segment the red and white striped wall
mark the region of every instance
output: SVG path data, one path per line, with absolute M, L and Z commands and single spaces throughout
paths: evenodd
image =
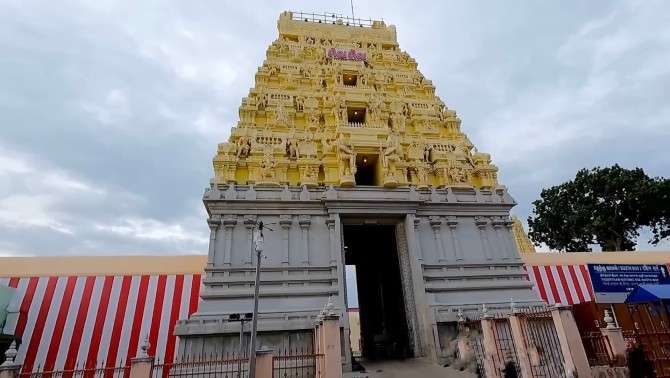
M 77 366 L 93 367 L 102 365 L 111 367 L 124 365 L 136 355 L 139 346 L 148 334 L 150 345 L 150 354 L 171 363 L 176 353 L 178 339 L 172 334 L 177 319 L 184 319 L 197 310 L 201 280 L 201 274 L 162 274 L 158 275 L 59 276 L 35 277 L 0 277 L 0 285 L 17 288 L 17 294 L 10 306 L 21 311 L 13 329 L 5 329 L 5 333 L 13 334 L 22 340 L 16 361 L 23 364 L 23 372 L 34 371 L 38 368 L 45 371 L 71 369 Z
M 4 329 L 5 333 L 13 334 L 21 339 L 17 361 L 25 366 L 23 371 L 72 369 L 76 366 L 120 366 L 136 355 L 139 346 L 145 337 L 149 336 L 150 354 L 166 362 L 172 362 L 176 354 L 178 339 L 172 334 L 177 320 L 186 319 L 197 310 L 201 281 L 201 274 L 182 274 L 172 269 L 173 274 L 154 274 L 102 275 L 96 276 L 74 275 L 30 277 L 0 277 L 0 285 L 18 288 L 12 307 L 21 311 L 14 329 Z M 586 264 L 564 265 L 526 265 L 527 275 L 539 297 L 548 303 L 575 304 L 594 300 L 594 296 Z M 195 260 L 194 265 L 201 263 Z
M 569 305 L 591 301 L 595 299 L 586 263 L 579 265 L 526 265 L 525 268 L 536 292 L 541 299 L 552 305 L 557 303 Z

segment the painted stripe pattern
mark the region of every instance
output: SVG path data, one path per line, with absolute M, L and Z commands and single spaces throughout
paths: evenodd
M 594 300 L 594 296 L 589 275 L 588 270 L 586 265 L 549 265 L 545 266 L 525 266 L 528 277 L 539 297 L 549 304 L 558 304 L 556 303 L 571 305 L 590 301 Z
M 178 340 L 173 334 L 176 322 L 180 319 L 186 319 L 197 310 L 201 280 L 201 274 L 176 274 L 178 275 L 104 276 L 91 277 L 77 276 L 28 277 L 0 277 L 0 286 L 9 286 L 18 290 L 9 309 L 19 310 L 19 317 L 15 324 L 7 325 L 3 332 L 17 336 L 21 341 L 16 361 L 23 364 L 23 372 L 42 370 L 68 370 L 77 367 L 116 366 L 129 365 L 130 358 L 134 358 L 143 339 L 148 336 L 152 354 L 162 361 L 172 362 L 178 349 Z
M 68 370 L 77 367 L 107 366 L 114 367 L 128 364 L 135 355 L 143 339 L 148 336 L 151 354 L 166 362 L 172 362 L 178 349 L 178 339 L 172 334 L 177 320 L 186 319 L 197 310 L 201 284 L 201 274 L 183 274 L 179 275 L 104 276 L 24 277 L 0 277 L 0 285 L 16 288 L 17 292 L 10 307 L 21 311 L 14 329 L 4 329 L 5 333 L 14 334 L 22 341 L 16 361 L 23 364 L 23 372 L 38 370 Z M 552 265 L 548 266 L 525 266 L 528 277 L 539 297 L 550 304 L 573 304 L 591 301 L 594 297 L 586 265 Z

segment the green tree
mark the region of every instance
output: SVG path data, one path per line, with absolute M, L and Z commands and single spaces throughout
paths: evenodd
M 536 245 L 543 243 L 553 249 L 567 251 L 590 251 L 590 245 L 598 244 L 603 251 L 634 250 L 641 226 L 650 226 L 653 235 L 651 243 L 656 244 L 670 235 L 669 221 L 670 217 L 670 181 L 662 178 L 650 178 L 640 167 L 631 170 L 615 165 L 607 168 L 581 169 L 573 180 L 541 191 L 540 199 L 533 202 L 533 214 L 528 218 L 529 236 Z

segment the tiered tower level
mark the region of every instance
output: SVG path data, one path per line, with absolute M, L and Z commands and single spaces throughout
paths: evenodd
M 460 128 L 461 120 L 435 94 L 435 87 L 418 69 L 417 62 L 398 46 L 395 27 L 376 20 L 367 25 L 347 26 L 330 17 L 304 19 L 286 11 L 278 21 L 279 37 L 267 50 L 267 57 L 255 75 L 255 86 L 243 100 L 239 110 L 239 123 L 233 128 L 228 142 L 220 144 L 213 162 L 216 182 L 261 185 L 352 186 L 356 184 L 357 163 L 361 167 L 361 159 L 375 168 L 369 183 L 390 188 L 399 186 L 432 187 L 461 186 L 492 189 L 497 186 L 496 169 L 488 154 L 478 152 Z
M 508 311 L 511 299 L 519 306 L 539 302 L 527 279 L 513 233 L 514 225 L 508 214 L 515 203 L 504 186 L 497 185 L 496 170 L 487 154 L 477 152 L 460 129 L 460 120 L 435 94 L 435 86 L 418 71 L 416 61 L 398 47 L 395 28 L 380 21 L 366 23 L 338 18 L 284 12 L 278 20 L 279 37 L 268 49 L 267 58 L 256 74 L 255 85 L 239 109 L 239 122 L 232 130 L 229 141 L 219 145 L 214 161 L 215 177 L 203 196 L 211 234 L 198 311 L 187 320 L 178 322 L 174 332 L 180 336 L 179 354 L 196 355 L 238 350 L 240 324 L 229 315 L 252 312 L 256 259 L 253 242 L 254 230 L 260 221 L 267 225 L 261 269 L 259 316 L 260 344 L 283 349 L 311 347 L 313 324 L 329 299 L 341 316 L 345 368 L 351 367 L 347 306 L 357 301 L 347 297 L 345 265 L 356 265 L 364 356 L 382 352 L 396 357 L 425 356 L 438 360 L 448 354 L 458 318 L 481 316 L 482 304 L 495 311 Z

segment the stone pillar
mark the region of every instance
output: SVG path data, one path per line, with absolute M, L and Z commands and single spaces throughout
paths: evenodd
M 280 218 L 279 223 L 282 229 L 283 254 L 282 255 L 282 264 L 290 264 L 290 230 L 292 223 L 291 215 L 281 215 Z
M 565 371 L 567 376 L 576 375 L 580 377 L 586 377 L 591 376 L 591 370 L 576 323 L 572 314 L 570 306 L 556 305 L 551 311 L 553 320 L 557 333 L 564 360 Z
M 264 348 L 256 351 L 256 367 L 255 378 L 273 378 L 273 350 Z
M 493 230 L 494 228 L 495 239 L 498 244 L 498 249 L 502 252 L 498 255 L 504 259 L 509 259 L 511 256 L 509 249 L 508 243 L 506 241 L 502 229 L 504 223 L 501 217 L 495 218 L 492 222 Z
M 533 378 L 531 364 L 528 351 L 528 344 L 522 328 L 522 322 L 525 320 L 519 316 L 517 312 L 513 312 L 509 317 L 511 333 L 514 342 L 515 350 L 520 367 L 522 377 L 526 377 Z
M 420 224 L 420 219 L 413 214 L 408 214 L 408 224 L 410 224 L 409 220 L 412 220 L 411 224 L 413 224 L 413 230 L 414 246 L 416 250 L 417 261 L 423 262 L 423 253 L 421 247 L 420 240 L 416 237 Z M 408 240 L 410 240 L 410 234 L 408 231 Z
M 405 266 L 407 271 L 402 273 L 405 269 L 401 268 L 404 289 L 406 309 L 412 333 L 415 357 L 428 357 L 434 361 L 438 360 L 438 349 L 434 340 L 433 327 L 435 323 L 433 312 L 427 304 L 428 301 L 423 278 L 423 268 L 422 261 L 417 257 L 421 254 L 419 236 L 416 231 L 417 225 L 420 223 L 414 214 L 407 214 L 402 225 L 396 226 L 396 235 L 397 245 L 401 266 Z
M 253 230 L 256 225 L 256 216 L 252 215 L 246 215 L 244 218 L 244 224 L 247 230 L 247 234 L 248 252 L 245 261 L 246 264 L 251 265 L 253 262 L 254 249 L 253 242 Z
M 336 217 L 332 215 L 326 219 L 326 223 L 329 233 L 329 247 L 330 265 L 334 267 L 337 263 L 337 255 L 340 251 L 339 244 L 336 235 L 335 229 L 337 222 Z
M 514 222 L 507 216 L 504 220 L 503 224 L 505 227 L 506 232 L 503 235 L 506 242 L 509 247 L 510 255 L 511 258 L 519 260 L 520 258 L 520 250 L 519 252 L 514 239 L 512 227 Z
M 486 377 L 497 377 L 500 375 L 495 365 L 493 356 L 497 354 L 497 343 L 495 339 L 494 326 L 495 328 L 495 320 L 488 314 L 487 314 L 485 306 L 483 306 L 483 315 L 481 320 L 482 338 L 482 344 L 484 356 L 484 368 Z
M 616 326 L 610 310 L 606 308 L 604 319 L 606 326 L 599 331 L 607 338 L 610 355 L 614 358 L 619 359 L 625 359 L 627 352 L 626 344 L 621 328 Z
M 22 365 L 14 363 L 14 360 L 18 352 L 16 348 L 16 341 L 12 341 L 10 347 L 6 350 L 5 354 L 5 358 L 4 362 L 0 366 L 0 378 L 18 378 Z
M 463 259 L 463 254 L 461 248 L 460 243 L 456 234 L 456 229 L 458 225 L 458 219 L 454 216 L 448 216 L 446 223 L 448 227 L 449 233 L 451 240 L 455 259 L 459 261 Z
M 341 343 L 340 337 L 339 318 L 337 315 L 331 313 L 324 316 L 322 326 L 323 351 L 324 357 L 323 363 L 324 369 L 324 378 L 342 378 L 342 372 Z
M 208 225 L 210 229 L 210 237 L 208 254 L 207 265 L 209 267 L 214 267 L 215 263 L 216 242 L 217 232 L 221 223 L 220 216 L 212 215 L 207 221 Z
M 232 248 L 233 230 L 237 223 L 237 216 L 231 216 L 223 219 L 222 224 L 224 227 L 224 247 L 223 264 L 226 266 L 230 266 L 232 261 Z
M 301 215 L 299 220 L 299 224 L 301 231 L 301 235 L 303 247 L 302 263 L 305 265 L 309 265 L 310 261 L 309 240 L 309 230 L 311 223 L 311 219 L 309 215 Z
M 480 237 L 483 253 L 485 259 L 489 260 L 491 259 L 488 236 L 486 233 L 486 227 L 489 223 L 487 218 L 476 216 L 475 219 L 475 223 L 479 230 Z
M 434 235 L 434 237 L 437 250 L 438 262 L 445 262 L 445 254 L 444 247 L 442 241 L 441 234 L 440 236 L 441 231 L 442 221 L 439 217 L 435 216 L 431 216 L 429 219 L 430 227 L 431 225 Z

